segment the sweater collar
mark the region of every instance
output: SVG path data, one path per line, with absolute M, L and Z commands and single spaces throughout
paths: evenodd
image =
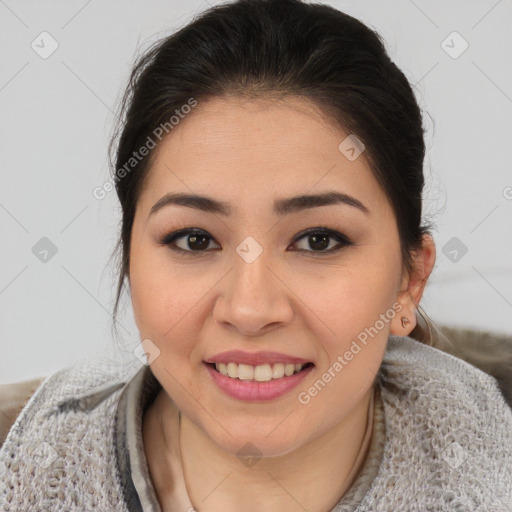
M 137 370 L 125 385 L 121 393 L 116 413 L 115 428 L 115 446 L 118 468 L 124 495 L 123 497 L 129 512 L 144 512 L 149 511 L 162 512 L 151 481 L 146 459 L 143 455 L 142 434 L 142 420 L 145 409 L 151 404 L 162 387 L 151 371 L 149 365 L 145 365 Z

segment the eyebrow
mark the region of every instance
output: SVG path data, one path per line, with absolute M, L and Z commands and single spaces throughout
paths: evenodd
M 283 199 L 279 199 L 274 202 L 274 213 L 279 216 L 286 215 L 317 207 L 341 204 L 353 207 L 367 214 L 371 212 L 361 201 L 347 194 L 336 191 L 329 191 L 324 193 L 309 195 L 300 195 Z M 230 216 L 233 211 L 231 204 L 208 197 L 193 194 L 177 193 L 168 193 L 158 200 L 150 210 L 149 217 L 166 206 L 171 205 L 177 205 L 184 206 L 210 213 L 217 214 L 224 216 Z

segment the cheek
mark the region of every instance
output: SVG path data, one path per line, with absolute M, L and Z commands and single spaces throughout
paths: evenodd
M 180 332 L 182 325 L 186 325 L 187 314 L 199 299 L 200 290 L 196 293 L 187 286 L 186 280 L 178 275 L 173 267 L 165 257 L 165 249 L 146 249 L 139 247 L 133 254 L 130 267 L 131 297 L 135 320 L 141 336 L 152 339 L 158 346 L 165 338 L 182 339 Z
M 310 402 L 316 416 L 324 418 L 324 424 L 336 424 L 340 419 L 341 412 L 352 410 L 368 391 L 378 372 L 386 349 L 391 320 L 396 313 L 392 306 L 393 302 L 392 285 L 384 292 L 383 281 L 358 279 L 356 284 L 350 279 L 340 279 L 338 284 L 344 285 L 341 289 L 337 288 L 322 302 L 317 302 L 314 307 L 319 317 L 327 319 L 328 330 L 322 323 L 317 332 L 321 352 L 316 378 L 310 387 L 299 390 L 301 403 Z
M 336 389 L 345 396 L 345 392 L 352 394 L 370 384 L 379 368 L 384 354 L 392 319 L 397 315 L 396 288 L 399 277 L 400 261 L 396 251 L 387 253 L 381 250 L 379 258 L 376 253 L 372 258 L 356 258 L 348 264 L 338 268 L 330 267 L 327 273 L 329 278 L 302 287 L 301 297 L 308 306 L 301 314 L 311 316 L 311 325 L 317 325 L 315 337 L 319 340 L 323 355 L 319 370 L 320 374 L 330 370 L 331 377 L 336 374 L 331 387 L 332 393 Z
M 392 305 L 396 297 L 399 262 L 397 258 L 391 256 L 385 260 L 375 261 L 378 259 L 360 261 L 355 260 L 341 266 L 332 266 L 326 269 L 322 278 L 302 279 L 300 296 L 304 303 L 325 323 L 326 333 L 331 335 L 335 339 L 346 339 L 354 336 L 364 328 L 374 324 L 381 314 L 386 312 Z

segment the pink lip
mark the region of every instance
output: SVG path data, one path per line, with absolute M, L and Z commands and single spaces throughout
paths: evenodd
M 228 395 L 234 398 L 247 401 L 267 401 L 275 399 L 285 394 L 298 385 L 310 372 L 314 368 L 313 364 L 298 373 L 278 379 L 264 382 L 246 381 L 231 378 L 224 375 L 208 364 L 204 364 L 206 368 L 219 388 Z
M 306 364 L 310 361 L 297 357 L 291 356 L 281 353 L 269 351 L 264 351 L 252 353 L 240 351 L 241 350 L 230 350 L 217 354 L 204 362 L 209 363 L 226 363 L 233 362 L 239 364 L 246 364 L 254 366 L 279 363 L 288 364 Z

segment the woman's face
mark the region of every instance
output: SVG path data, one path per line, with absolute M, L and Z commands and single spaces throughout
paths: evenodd
M 322 436 L 345 419 L 371 387 L 384 353 L 392 319 L 400 308 L 396 302 L 401 286 L 401 260 L 399 238 L 391 206 L 365 162 L 349 139 L 340 146 L 349 134 L 331 125 L 311 103 L 296 98 L 280 102 L 244 101 L 232 98 L 200 102 L 193 112 L 179 122 L 159 146 L 145 187 L 137 205 L 130 250 L 130 288 L 136 323 L 149 355 L 152 371 L 182 413 L 218 445 L 234 454 L 249 441 L 265 455 L 282 455 Z M 294 388 L 279 397 L 253 401 L 231 396 L 218 386 L 205 362 L 228 349 L 252 353 L 269 350 L 314 363 Z M 210 202 L 195 200 L 185 205 L 171 202 L 151 213 L 152 207 L 167 194 L 197 195 L 224 204 L 225 211 L 211 208 Z M 288 202 L 292 197 L 333 193 L 349 199 L 319 206 L 308 200 Z M 199 230 L 199 236 L 184 234 L 166 246 L 160 241 L 171 232 L 191 228 Z M 320 228 L 332 231 L 327 237 Z

